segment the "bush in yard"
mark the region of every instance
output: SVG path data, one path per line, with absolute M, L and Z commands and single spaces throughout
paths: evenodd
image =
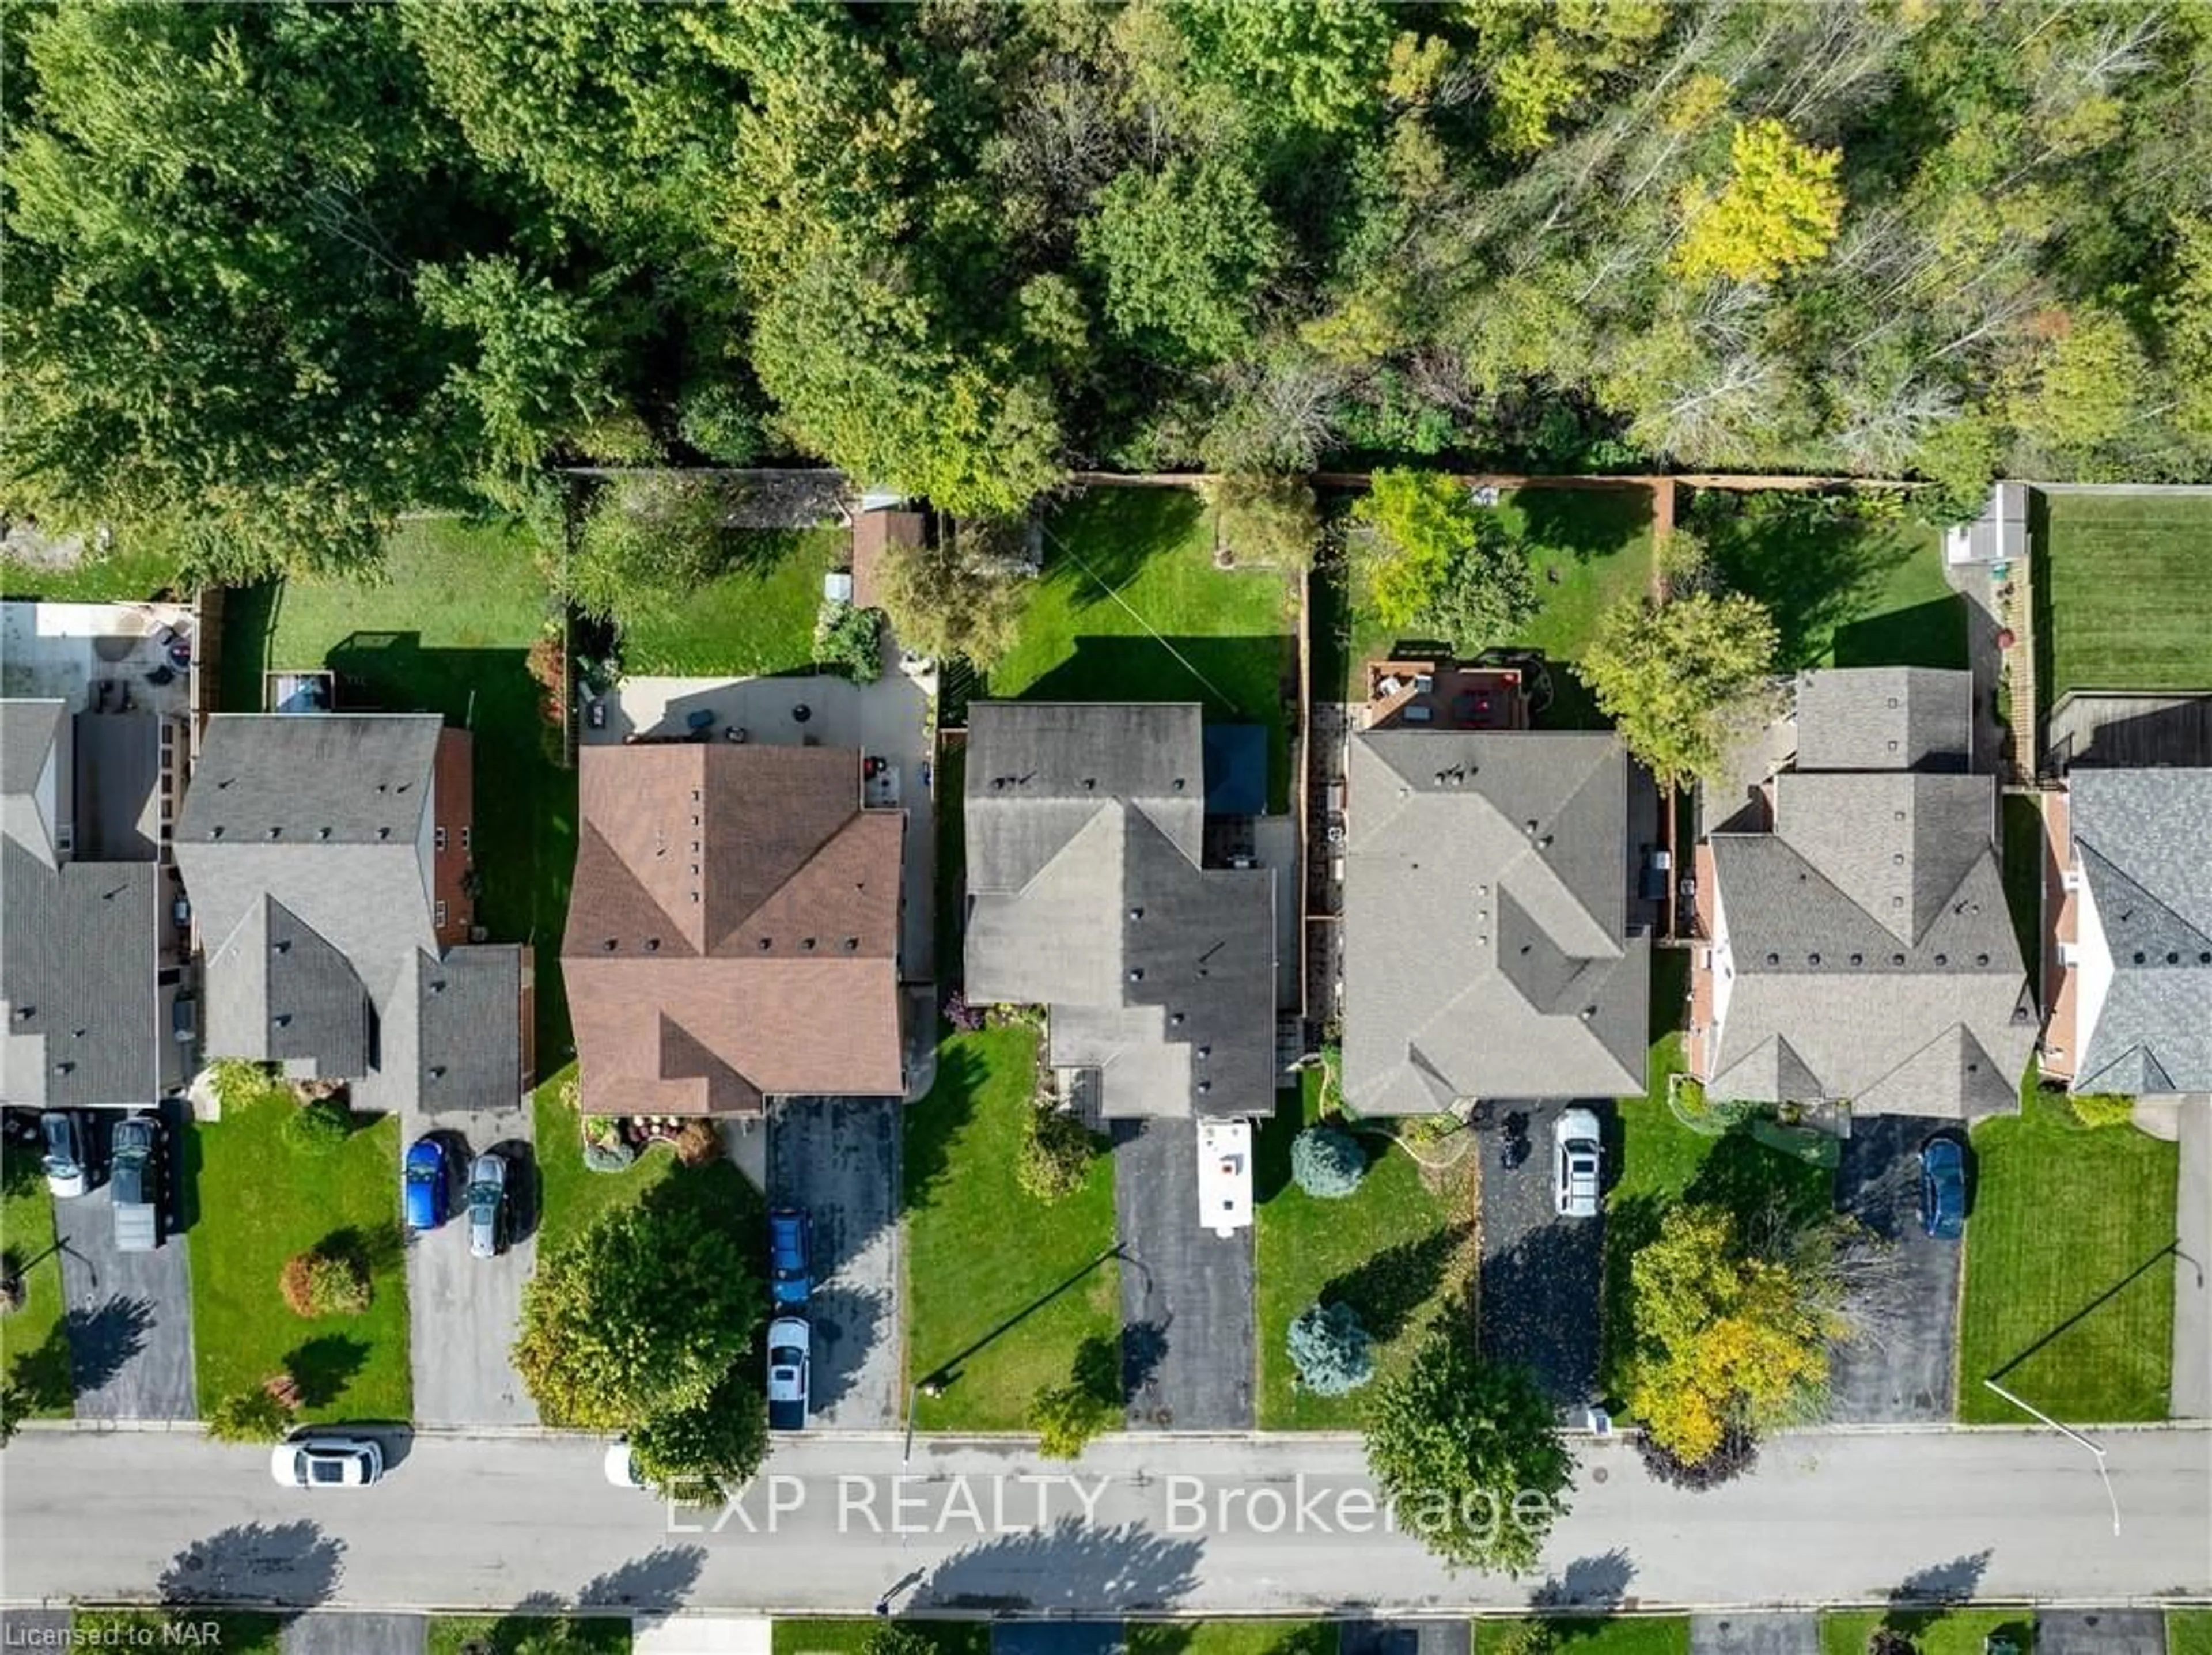
M 3 1446 L 15 1433 L 21 1421 L 33 1412 L 35 1402 L 27 1390 L 20 1385 L 11 1378 L 0 1378 L 0 1446 Z
M 1375 1371 L 1371 1339 L 1348 1304 L 1315 1304 L 1293 1320 L 1288 1330 L 1287 1348 L 1302 1387 L 1320 1396 L 1343 1396 L 1370 1382 Z
M 1465 486 L 1444 473 L 1390 467 L 1372 472 L 1370 491 L 1354 506 L 1352 516 L 1366 531 L 1352 542 L 1353 557 L 1366 583 L 1368 603 L 1383 625 L 1397 630 L 1408 624 L 1440 594 L 1450 576 L 1455 557 L 1476 540 L 1478 513 Z
M 963 656 L 980 667 L 988 667 L 1011 647 L 1027 596 L 1026 583 L 977 567 L 950 534 L 931 545 L 892 545 L 883 554 L 878 581 L 884 607 L 903 648 L 939 660 Z
M 281 1439 L 291 1424 L 291 1412 L 264 1388 L 258 1387 L 222 1398 L 210 1412 L 205 1421 L 206 1434 L 215 1441 L 235 1444 L 274 1443 Z
M 526 666 L 532 678 L 559 702 L 567 694 L 566 654 L 562 639 L 557 632 L 545 632 L 532 641 L 526 654 Z
M 883 671 L 882 633 L 883 614 L 878 609 L 842 605 L 821 630 L 814 651 L 819 666 L 842 672 L 859 684 L 872 684 L 881 678 Z
M 244 1060 L 222 1059 L 210 1064 L 206 1072 L 210 1087 L 220 1108 L 228 1110 L 241 1109 L 283 1093 L 283 1088 L 267 1067 Z
M 1235 562 L 1295 571 L 1310 568 L 1321 535 L 1315 493 L 1304 477 L 1264 473 L 1238 473 L 1222 477 L 1207 487 L 1207 497 L 1217 511 L 1218 538 Z
M 1026 1192 L 1048 1204 L 1064 1198 L 1082 1186 L 1101 1148 L 1101 1141 L 1074 1115 L 1052 1106 L 1033 1108 L 1017 1167 L 1018 1180 Z
M 936 1655 L 939 1646 L 921 1630 L 906 1623 L 885 1620 L 869 1629 L 861 1646 L 861 1655 Z
M 2115 1094 L 2074 1094 L 2069 1097 L 2070 1108 L 2078 1123 L 2085 1128 L 2098 1129 L 2130 1123 L 2132 1119 L 2135 1099 L 2129 1096 Z
M 1367 1164 L 1365 1153 L 1357 1141 L 1348 1135 L 1328 1127 L 1316 1126 L 1299 1133 L 1291 1147 L 1293 1180 L 1303 1191 L 1318 1199 L 1340 1199 L 1353 1195 L 1364 1177 Z
M 1092 1337 L 1079 1347 L 1067 1383 L 1042 1390 L 1030 1405 L 1029 1424 L 1040 1436 L 1040 1453 L 1049 1459 L 1077 1459 L 1091 1439 L 1122 1423 L 1124 1409 L 1118 1341 Z
M 721 573 L 731 552 L 730 501 L 723 485 L 714 479 L 671 472 L 656 472 L 622 478 L 610 484 L 593 502 L 580 532 L 568 573 L 568 593 L 580 608 L 594 616 L 611 617 L 639 596 L 672 600 Z
M 285 1301 L 295 1313 L 304 1317 L 358 1313 L 367 1309 L 371 1299 L 371 1283 L 366 1266 L 358 1257 L 315 1250 L 295 1256 L 283 1268 L 280 1285 Z
M 695 1118 L 684 1123 L 672 1141 L 677 1158 L 683 1165 L 694 1167 L 702 1165 L 713 1160 L 721 1153 L 722 1142 L 719 1129 L 713 1122 Z
M 627 1171 L 635 1161 L 635 1150 L 619 1137 L 605 1142 L 587 1141 L 583 1146 L 582 1160 L 587 1170 L 599 1173 L 615 1174 Z
M 765 1397 L 747 1366 L 732 1366 L 703 1405 L 653 1415 L 630 1433 L 633 1463 L 641 1476 L 664 1498 L 700 1506 L 723 1504 L 751 1478 L 764 1457 L 768 1444 Z
M 982 1029 L 986 1023 L 986 1013 L 981 1009 L 970 1006 L 962 991 L 956 989 L 947 997 L 943 1005 L 943 1014 L 948 1025 L 957 1032 L 975 1032 Z
M 351 1130 L 351 1114 L 345 1104 L 333 1098 L 319 1098 L 301 1104 L 283 1121 L 283 1132 L 287 1145 L 303 1156 L 319 1158 L 333 1154 L 343 1147 Z
M 1864 1655 L 1920 1655 L 1918 1646 L 1908 1634 L 1898 1628 L 1887 1626 L 1878 1626 L 1869 1634 Z

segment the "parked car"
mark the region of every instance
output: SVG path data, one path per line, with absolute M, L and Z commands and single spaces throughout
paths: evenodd
M 110 1201 L 113 1215 L 115 1246 L 119 1252 L 152 1251 L 160 1246 L 162 1238 L 160 1214 L 160 1123 L 155 1117 L 129 1114 L 114 1122 L 110 1140 Z
M 648 1487 L 638 1472 L 627 1439 L 618 1439 L 608 1446 L 604 1457 L 604 1473 L 607 1482 L 615 1487 L 638 1489 Z
M 1921 1171 L 1920 1218 L 1924 1234 L 1935 1239 L 1958 1240 L 1963 1236 L 1966 1202 L 1965 1153 L 1957 1138 L 1939 1135 L 1925 1140 L 1920 1152 Z
M 476 1157 L 471 1167 L 465 1196 L 471 1256 L 481 1258 L 492 1258 L 506 1250 L 508 1240 L 508 1205 L 507 1165 L 504 1157 L 489 1151 Z
M 769 1216 L 772 1300 L 777 1307 L 804 1307 L 811 1294 L 811 1220 L 805 1212 L 792 1208 L 774 1209 Z
M 1601 1125 L 1595 1113 L 1580 1108 L 1565 1110 L 1554 1123 L 1555 1203 L 1559 1214 L 1571 1218 L 1591 1218 L 1598 1213 L 1601 1164 Z
M 337 1436 L 318 1436 L 282 1442 L 272 1449 L 271 1474 L 276 1483 L 289 1488 L 318 1488 L 365 1487 L 380 1480 L 385 1468 L 381 1446 L 373 1439 Z
M 90 1186 L 90 1170 L 84 1133 L 79 1117 L 70 1111 L 53 1110 L 44 1113 L 40 1118 L 44 1169 L 51 1194 L 57 1198 L 71 1198 L 83 1195 Z
M 1662 904 L 1667 898 L 1672 867 L 1671 853 L 1663 847 L 1647 846 L 1644 851 L 1640 884 L 1640 893 L 1644 901 Z
M 777 1317 L 769 1328 L 768 1385 L 767 1394 L 769 1427 L 777 1430 L 798 1430 L 805 1427 L 807 1414 L 811 1329 L 806 1319 L 794 1317 Z
M 404 1220 L 410 1231 L 418 1232 L 436 1228 L 447 1220 L 448 1196 L 447 1159 L 444 1147 L 434 1137 L 426 1135 L 409 1147 L 404 1164 Z

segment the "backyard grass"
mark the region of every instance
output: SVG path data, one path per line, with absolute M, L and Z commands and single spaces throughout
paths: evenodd
M 1960 1415 L 1964 1423 L 2024 1422 L 2025 1416 L 1981 1383 L 1992 1377 L 2044 1411 L 2069 1423 L 2164 1420 L 2170 1395 L 2178 1149 L 2124 1124 L 2090 1130 L 2076 1124 L 2063 1098 L 2027 1087 L 2021 1116 L 1990 1119 L 1975 1126 L 1960 1344 Z
M 155 541 L 118 545 L 105 555 L 90 556 L 68 567 L 54 567 L 11 556 L 0 556 L 0 594 L 9 599 L 94 603 L 143 601 L 165 592 L 181 600 L 189 595 L 182 583 L 179 561 L 173 550 Z
M 226 1655 L 282 1655 L 283 1618 L 274 1615 L 182 1606 L 160 1609 L 76 1609 L 70 1624 L 85 1648 L 200 1649 Z
M 2212 1609 L 2169 1609 L 2166 1615 L 2166 1655 L 2212 1655 Z
M 517 1655 L 522 1649 L 544 1646 L 543 1640 L 556 1640 L 562 1655 L 629 1655 L 633 1645 L 630 1617 L 586 1615 L 566 1617 L 514 1614 L 499 1616 L 432 1616 L 427 1627 L 427 1655 L 459 1655 L 475 1643 L 496 1655 Z
M 183 1146 L 192 1266 L 191 1273 L 198 1396 L 204 1410 L 285 1370 L 299 1380 L 305 1398 L 304 1421 L 407 1421 L 411 1414 L 404 1247 L 397 1227 L 400 1124 L 392 1115 L 362 1120 L 335 1153 L 306 1156 L 294 1147 L 281 1129 L 294 1104 L 281 1092 L 246 1104 L 228 1103 L 221 1121 L 189 1125 Z M 306 1319 L 295 1315 L 279 1293 L 279 1275 L 291 1256 L 328 1242 L 356 1249 L 370 1265 L 373 1298 L 363 1313 Z
M 1256 1416 L 1261 1429 L 1334 1429 L 1357 1427 L 1365 1399 L 1362 1390 L 1332 1398 L 1298 1389 L 1285 1343 L 1291 1321 L 1317 1301 L 1349 1303 L 1376 1341 L 1378 1376 L 1404 1361 L 1432 1318 L 1462 1290 L 1476 1263 L 1476 1172 L 1473 1155 L 1433 1174 L 1380 1135 L 1361 1132 L 1358 1141 L 1371 1158 L 1368 1171 L 1352 1196 L 1335 1200 L 1316 1199 L 1297 1187 L 1291 1175 L 1291 1146 L 1300 1129 L 1322 1117 L 1322 1074 L 1308 1068 L 1295 1099 L 1286 1095 L 1261 1129 L 1255 1157 L 1256 1319 L 1261 1384 Z M 1437 1153 L 1468 1147 L 1462 1135 Z
M 2204 577 L 2208 557 L 2212 557 L 2212 497 L 2146 495 L 2047 495 L 2037 490 L 2031 497 L 2029 527 L 2033 551 L 2039 685 L 2047 706 L 2069 691 L 2199 691 L 2212 687 L 2212 594 Z
M 1022 1430 L 1030 1403 L 1041 1389 L 1067 1382 L 1077 1351 L 1089 1338 L 1118 1341 L 1121 1324 L 1118 1270 L 1109 1253 L 1115 1243 L 1111 1156 L 1101 1153 L 1082 1189 L 1057 1204 L 1042 1204 L 1020 1187 L 1015 1171 L 1035 1086 L 1036 1033 L 1019 1026 L 952 1036 L 940 1044 L 937 1080 L 927 1097 L 907 1111 L 904 1150 L 908 1372 L 914 1379 L 944 1374 L 944 1394 L 918 1402 L 920 1426 L 936 1430 Z
M 392 711 L 433 710 L 474 730 L 475 862 L 484 881 L 477 914 L 493 940 L 535 944 L 536 1051 L 541 1066 L 557 1067 L 572 1046 L 557 957 L 576 849 L 576 778 L 558 763 L 558 733 L 540 715 L 541 690 L 526 672 L 526 653 L 550 613 L 538 542 L 520 529 L 437 517 L 405 523 L 392 536 L 377 579 L 302 578 L 231 593 L 225 611 L 222 703 L 229 711 L 260 710 L 264 670 L 328 667 L 340 675 L 339 705 Z
M 888 1622 L 875 1619 L 818 1619 L 776 1617 L 771 1631 L 771 1655 L 863 1655 L 871 1640 Z M 923 1620 L 896 1622 L 905 1632 L 920 1636 L 939 1655 L 990 1655 L 992 1628 L 988 1622 Z
M 2001 799 L 2004 885 L 2018 943 L 2032 992 L 2039 1002 L 2043 994 L 2041 904 L 2043 900 L 2046 847 L 2042 814 L 2034 798 L 2008 794 Z
M 799 531 L 752 531 L 738 535 L 731 564 L 723 574 L 675 599 L 642 599 L 613 617 L 620 631 L 623 672 L 638 675 L 702 677 L 753 676 L 806 671 L 813 663 L 816 623 L 823 603 L 823 575 L 846 557 L 850 538 L 842 528 Z
M 45 1181 L 39 1149 L 33 1145 L 9 1143 L 4 1147 L 4 1194 L 0 1194 L 0 1246 L 4 1246 L 6 1274 L 21 1276 L 25 1297 L 21 1307 L 0 1318 L 0 1368 L 27 1394 L 35 1417 L 69 1417 L 73 1413 L 74 1390 L 71 1360 L 63 1323 L 64 1300 L 52 1197 Z
M 1785 672 L 1814 667 L 1915 666 L 1963 669 L 1968 665 L 1966 601 L 1944 580 L 1939 531 L 1903 519 L 1844 511 L 1831 498 L 1782 493 L 1747 496 L 1707 490 L 1693 498 L 1685 526 L 1705 538 L 1714 567 L 1730 587 L 1759 597 L 1771 610 L 1780 636 L 1778 664 Z
M 1127 1655 L 1336 1655 L 1340 1642 L 1338 1625 L 1327 1622 L 1254 1620 L 1212 1622 L 1130 1623 L 1124 1628 Z
M 563 1095 L 576 1074 L 572 1063 L 539 1084 L 533 1094 L 534 1135 L 538 1184 L 538 1246 L 546 1254 L 586 1229 L 603 1212 L 633 1203 L 670 1176 L 678 1165 L 672 1148 L 662 1144 L 653 1147 L 625 1171 L 603 1174 L 586 1168 L 582 1159 L 580 1112 Z
M 1689 1621 L 1681 1617 L 1562 1617 L 1541 1622 L 1552 1630 L 1554 1646 L 1564 1655 L 1689 1655 Z M 1483 1619 L 1474 1623 L 1474 1655 L 1485 1655 L 1504 1646 L 1509 1632 L 1528 1623 L 1515 1621 Z
M 1260 724 L 1269 731 L 1271 800 L 1275 810 L 1285 809 L 1289 788 L 1288 749 L 1296 659 L 1291 588 L 1275 570 L 1223 571 L 1213 564 L 1211 518 L 1197 497 L 1181 489 L 1118 488 L 1097 490 L 1073 502 L 1047 521 L 1043 572 L 1032 586 L 1012 649 L 987 673 L 988 694 L 997 698 L 1069 701 L 1200 702 L 1208 721 Z
M 1821 1655 L 1866 1655 L 1869 1639 L 1876 1629 L 1886 1625 L 1907 1634 L 1922 1655 L 1984 1655 L 1989 1634 L 2002 1629 L 2008 1633 L 2023 1655 L 2030 1655 L 2035 1642 L 2033 1614 L 2024 1610 L 1937 1607 L 1923 1609 L 1871 1610 L 1827 1614 L 1821 1618 Z

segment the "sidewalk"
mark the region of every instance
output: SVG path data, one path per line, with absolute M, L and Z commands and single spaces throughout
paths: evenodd
M 2212 1098 L 2196 1097 L 2179 1104 L 2179 1171 L 2177 1205 L 2177 1247 L 2171 1416 L 2179 1419 L 2212 1419 Z

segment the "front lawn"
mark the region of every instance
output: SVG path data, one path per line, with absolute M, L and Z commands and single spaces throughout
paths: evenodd
M 82 1648 L 109 1648 L 199 1649 L 227 1655 L 282 1655 L 283 1617 L 268 1614 L 181 1606 L 159 1609 L 76 1609 L 70 1623 Z
M 771 1628 L 771 1655 L 863 1655 L 870 1641 L 888 1623 L 876 1619 L 822 1619 L 776 1617 Z M 979 1621 L 916 1620 L 896 1622 L 902 1630 L 919 1636 L 930 1645 L 937 1655 L 989 1655 L 992 1641 L 990 1623 Z
M 2030 500 L 2039 690 L 2047 708 L 2069 691 L 2200 691 L 2212 687 L 2212 588 L 2205 582 L 2205 558 L 2212 545 L 2212 498 L 2185 496 L 2044 494 L 2038 490 Z
M 600 1173 L 586 1167 L 582 1156 L 580 1112 L 567 1094 L 577 1076 L 573 1062 L 540 1083 L 533 1093 L 534 1139 L 538 1184 L 538 1246 L 546 1253 L 586 1230 L 604 1212 L 635 1202 L 670 1176 L 678 1165 L 672 1148 L 662 1143 L 653 1146 L 625 1171 Z
M 4 1193 L 0 1193 L 0 1244 L 8 1275 L 21 1275 L 25 1294 L 21 1307 L 0 1317 L 0 1369 L 28 1395 L 33 1416 L 69 1418 L 74 1412 L 73 1367 L 63 1324 L 64 1301 L 52 1203 L 36 1145 L 10 1143 L 4 1147 Z
M 1129 1623 L 1125 1629 L 1127 1655 L 1336 1655 L 1340 1644 L 1339 1628 L 1334 1622 L 1277 1620 Z
M 1540 1623 L 1551 1628 L 1561 1654 L 1584 1655 L 1689 1655 L 1689 1622 L 1685 1617 L 1559 1617 Z M 1474 1655 L 1482 1655 L 1507 1646 L 1508 1634 L 1527 1622 L 1483 1619 L 1474 1623 Z
M 489 1649 L 491 1655 L 519 1655 L 521 1651 L 552 1646 L 562 1655 L 628 1655 L 633 1646 L 631 1622 L 628 1615 L 581 1615 L 568 1617 L 514 1614 L 499 1616 L 431 1616 L 427 1628 L 427 1655 L 460 1655 L 473 1645 Z
M 249 1102 L 227 1104 L 221 1121 L 190 1124 L 183 1145 L 190 1209 L 191 1275 L 198 1394 L 204 1409 L 289 1370 L 304 1392 L 303 1421 L 407 1421 L 411 1412 L 406 1278 L 398 1226 L 399 1125 L 397 1117 L 364 1117 L 333 1154 L 302 1154 L 282 1130 L 295 1105 L 281 1089 Z M 280 1295 L 279 1277 L 289 1258 L 320 1244 L 355 1250 L 369 1263 L 373 1297 L 365 1312 L 307 1319 L 295 1316 Z
M 2212 1609 L 2177 1609 L 2166 1611 L 2166 1626 L 2167 1642 L 2166 1655 L 2212 1655 Z
M 906 1112 L 904 1156 L 908 1373 L 913 1380 L 945 1372 L 948 1381 L 942 1396 L 919 1400 L 918 1423 L 933 1430 L 1019 1430 L 1039 1390 L 1067 1382 L 1077 1350 L 1090 1338 L 1119 1341 L 1121 1317 L 1115 1235 L 1111 1155 L 1102 1151 L 1082 1189 L 1057 1204 L 1043 1204 L 1021 1188 L 1015 1172 L 1035 1086 L 1036 1033 L 1018 1026 L 950 1037 L 939 1047 L 937 1080 L 927 1097 Z
M 2024 1610 L 1936 1607 L 1924 1609 L 1907 1609 L 1829 1613 L 1821 1618 L 1821 1655 L 1866 1655 L 1869 1640 L 1876 1629 L 1886 1625 L 1909 1635 L 1921 1655 L 1984 1655 L 1988 1635 L 2001 1629 L 2007 1632 L 2024 1655 L 2034 1648 L 2033 1615 Z
M 1291 589 L 1277 570 L 1223 571 L 1213 564 L 1211 516 L 1197 497 L 1183 490 L 1127 487 L 1096 490 L 1066 506 L 1047 521 L 1043 570 L 1030 589 L 1015 644 L 987 675 L 988 694 L 995 698 L 1084 702 L 1200 702 L 1208 721 L 1260 724 L 1269 731 L 1271 807 L 1284 810 L 1289 792 L 1288 748 L 1297 662 Z
M 1434 1316 L 1464 1290 L 1477 1263 L 1477 1170 L 1473 1153 L 1432 1173 L 1380 1133 L 1360 1131 L 1358 1140 L 1370 1157 L 1367 1172 L 1352 1196 L 1335 1200 L 1316 1199 L 1299 1189 L 1291 1177 L 1291 1146 L 1299 1131 L 1322 1117 L 1322 1076 L 1309 1068 L 1295 1102 L 1286 1097 L 1261 1129 L 1255 1156 L 1256 1313 L 1260 1377 L 1257 1421 L 1262 1430 L 1356 1428 L 1364 1401 L 1364 1390 L 1330 1398 L 1298 1389 L 1285 1343 L 1290 1323 L 1316 1301 L 1349 1303 L 1376 1341 L 1378 1375 L 1404 1361 Z M 1439 1159 L 1470 1147 L 1463 1134 L 1428 1152 Z
M 303 577 L 228 594 L 223 626 L 222 706 L 229 711 L 260 711 L 264 670 L 327 667 L 339 674 L 341 709 L 434 711 L 475 731 L 475 862 L 485 882 L 477 913 L 494 940 L 535 943 L 536 1050 L 541 1064 L 557 1067 L 571 1044 L 557 958 L 576 847 L 576 778 L 558 763 L 559 735 L 539 712 L 544 693 L 526 670 L 526 653 L 546 622 L 550 599 L 536 540 L 520 528 L 435 518 L 404 522 L 387 541 L 385 560 L 373 581 Z
M 1964 669 L 1968 666 L 1966 601 L 1944 580 L 1940 532 L 1907 520 L 1888 504 L 1789 491 L 1749 495 L 1706 490 L 1693 497 L 1684 526 L 1704 538 L 1714 566 L 1729 587 L 1756 596 L 1769 606 L 1780 636 L 1778 666 L 1786 672 L 1814 667 L 1915 666 Z
M 629 674 L 690 677 L 743 677 L 807 671 L 813 664 L 816 622 L 822 605 L 823 575 L 848 556 L 849 532 L 840 528 L 797 531 L 746 531 L 734 534 L 730 565 L 720 575 L 674 599 L 637 595 L 613 617 L 620 631 L 623 672 Z
M 1982 1384 L 1989 1377 L 2068 1424 L 2166 1419 L 2171 1365 L 2178 1149 L 2124 1124 L 2089 1130 L 2076 1124 L 2063 1098 L 2029 1086 L 2021 1115 L 1988 1120 L 1974 1127 L 1960 1344 L 1960 1417 L 1966 1423 L 2022 1423 L 2027 1417 Z

